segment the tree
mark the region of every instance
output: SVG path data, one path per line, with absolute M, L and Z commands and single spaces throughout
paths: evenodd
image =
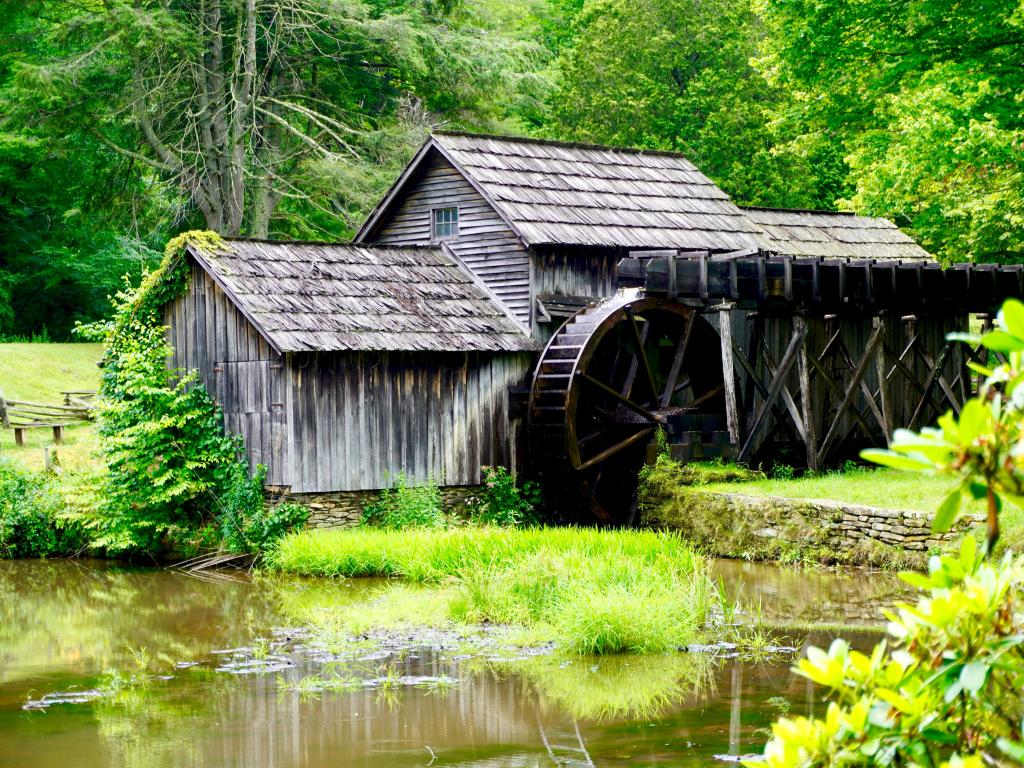
M 142 164 L 183 191 L 211 229 L 229 235 L 268 236 L 274 214 L 283 204 L 306 225 L 336 233 L 351 227 L 344 190 L 335 197 L 323 184 L 381 162 L 380 135 L 392 127 L 397 116 L 410 115 L 459 113 L 484 104 L 497 104 L 511 79 L 502 75 L 524 68 L 531 47 L 481 32 L 455 2 L 355 0 L 208 0 L 107 0 L 93 5 L 51 0 L 40 5 L 47 19 L 48 45 L 15 65 L 19 118 L 32 125 L 79 125 L 113 151 Z
M 817 164 L 792 148 L 782 153 L 773 125 L 775 112 L 787 103 L 784 91 L 774 87 L 750 65 L 763 31 L 746 0 L 591 0 L 576 17 L 576 37 L 560 58 L 561 88 L 553 97 L 551 134 L 562 138 L 682 152 L 740 202 L 785 207 L 830 207 L 836 194 L 829 163 L 820 158 Z
M 776 86 L 793 93 L 797 116 L 790 126 L 801 130 L 812 143 L 819 135 L 835 136 L 845 150 L 853 192 L 846 204 L 869 213 L 905 219 L 926 248 L 950 260 L 1018 261 L 1024 258 L 1024 118 L 1021 111 L 1024 80 L 1019 54 L 1024 41 L 1024 17 L 1018 0 L 965 3 L 951 0 L 893 3 L 888 0 L 758 0 L 768 32 L 759 66 Z

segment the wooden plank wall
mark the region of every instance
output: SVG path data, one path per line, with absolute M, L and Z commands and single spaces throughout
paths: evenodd
M 288 452 L 284 406 L 286 398 L 283 361 L 234 305 L 206 272 L 192 262 L 189 289 L 166 306 L 164 321 L 168 328 L 168 342 L 172 349 L 171 368 L 198 371 L 201 380 L 223 409 L 225 430 L 243 436 L 250 467 L 262 462 L 268 466 L 268 483 L 287 486 Z
M 301 492 L 379 489 L 391 485 L 399 472 L 418 481 L 432 477 L 443 485 L 470 485 L 480 483 L 480 466 L 501 464 L 515 468 L 519 420 L 509 418 L 508 386 L 522 384 L 531 368 L 530 354 L 372 352 L 290 355 L 289 441 L 292 446 L 292 491 Z
M 526 250 L 509 227 L 468 181 L 440 154 L 434 153 L 423 174 L 410 188 L 407 196 L 373 238 L 373 242 L 391 245 L 429 245 L 431 241 L 431 210 L 440 207 L 459 206 L 459 238 L 448 243 L 460 257 L 506 304 L 525 325 L 531 318 L 529 260 Z
M 613 295 L 617 288 L 616 265 L 620 256 L 617 249 L 580 249 L 531 247 L 533 282 L 533 298 L 543 294 L 554 294 L 568 296 L 608 297 Z M 563 322 L 564 318 L 555 318 L 553 322 L 535 324 L 533 336 L 545 344 Z

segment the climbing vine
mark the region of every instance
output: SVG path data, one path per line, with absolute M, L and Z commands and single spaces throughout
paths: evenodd
M 195 244 L 212 253 L 227 247 L 214 232 L 187 232 L 168 243 L 162 263 L 135 288 L 127 286 L 114 297 L 112 319 L 91 331 L 106 344 L 99 396 L 98 431 L 107 477 L 95 516 L 88 522 L 96 545 L 113 554 L 138 553 L 157 554 L 215 544 L 218 519 L 248 515 L 252 511 L 231 509 L 232 504 L 262 505 L 259 473 L 252 479 L 245 467 L 240 437 L 223 434 L 221 411 L 195 373 L 167 369 L 170 350 L 163 321 L 163 308 L 186 291 L 190 272 L 183 252 L 188 244 Z

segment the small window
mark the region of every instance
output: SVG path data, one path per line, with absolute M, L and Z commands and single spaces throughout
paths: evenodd
M 458 207 L 450 207 L 448 208 L 438 208 L 433 210 L 433 227 L 432 238 L 435 240 L 441 240 L 457 238 L 459 233 Z

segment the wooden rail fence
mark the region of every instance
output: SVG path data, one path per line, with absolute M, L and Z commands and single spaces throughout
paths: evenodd
M 0 393 L 0 425 L 5 429 L 13 429 L 17 446 L 25 446 L 26 430 L 34 428 L 51 428 L 54 442 L 63 443 L 65 427 L 91 420 L 88 398 L 96 393 L 88 391 L 64 392 L 65 398 L 65 405 L 57 405 L 6 399 Z

